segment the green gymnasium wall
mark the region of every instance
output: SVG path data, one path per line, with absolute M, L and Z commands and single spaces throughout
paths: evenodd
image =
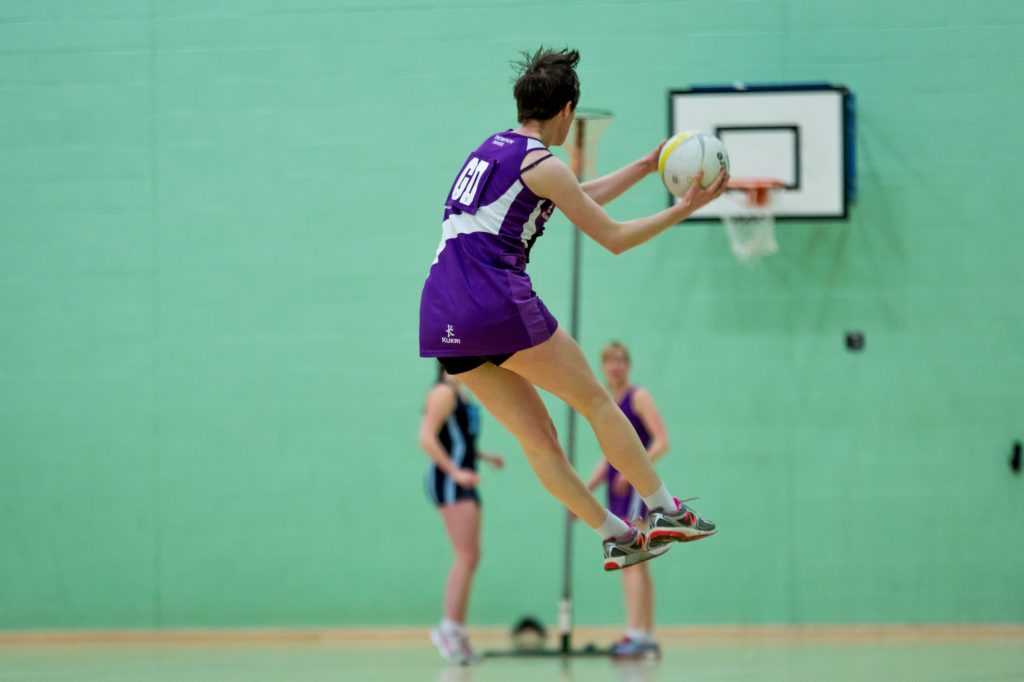
M 1018 0 L 833 3 L 813 0 L 625 2 L 230 0 L 1 0 L 0 5 L 0 629 L 426 624 L 436 619 L 449 554 L 438 515 L 422 494 L 426 460 L 415 444 L 422 401 L 435 369 L 417 356 L 417 296 L 438 240 L 443 195 L 465 154 L 487 134 L 515 123 L 509 59 L 540 42 L 582 50 L 583 105 L 609 107 L 618 114 L 601 143 L 599 170 L 610 170 L 649 150 L 666 132 L 666 90 L 695 83 L 824 80 L 849 86 L 858 96 L 859 200 L 848 223 L 780 225 L 781 254 L 749 269 L 733 261 L 720 228 L 687 225 L 615 258 L 590 242 L 585 251 L 582 343 L 591 360 L 610 337 L 624 340 L 635 353 L 635 380 L 649 387 L 666 417 L 674 447 L 660 467 L 672 488 L 720 524 L 721 534 L 654 563 L 661 623 L 1022 622 L 1024 615 L 1024 483 L 1007 468 L 1010 442 L 1024 435 L 1024 237 L 1019 229 L 1019 152 L 1024 144 L 1024 10 Z M 527 612 L 553 622 L 559 587 L 562 513 L 534 479 L 511 438 L 488 419 L 482 445 L 508 456 L 508 470 L 484 473 L 485 549 L 471 616 L 475 624 L 504 624 Z M 600 573 L 596 537 L 576 529 L 577 617 L 585 624 L 621 622 L 619 578 Z M 535 251 L 534 284 L 556 315 L 567 321 L 569 223 L 558 216 Z M 665 205 L 665 192 L 652 177 L 610 208 L 617 218 L 649 213 Z M 866 332 L 867 352 L 849 355 L 841 344 L 849 328 Z M 580 456 L 586 474 L 599 454 L 588 434 Z

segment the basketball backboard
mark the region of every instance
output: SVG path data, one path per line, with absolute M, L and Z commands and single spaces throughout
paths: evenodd
M 732 177 L 778 178 L 784 185 L 774 198 L 775 220 L 847 219 L 849 202 L 855 199 L 854 98 L 845 87 L 825 84 L 803 84 L 704 86 L 669 91 L 669 136 L 689 129 L 712 133 L 722 140 L 729 152 Z M 694 214 L 693 219 L 720 219 L 722 204 L 714 201 Z

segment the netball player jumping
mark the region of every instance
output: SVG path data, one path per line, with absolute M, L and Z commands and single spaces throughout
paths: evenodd
M 694 540 L 712 534 L 716 527 L 673 498 L 655 471 L 632 425 L 594 375 L 575 340 L 561 328 L 533 290 L 526 268 L 529 252 L 556 207 L 579 229 L 615 255 L 642 244 L 685 218 L 724 192 L 728 178 L 723 172 L 705 189 L 696 181 L 680 202 L 649 217 L 620 222 L 613 219 L 601 208 L 657 168 L 658 148 L 612 174 L 580 185 L 570 169 L 547 149 L 565 143 L 579 98 L 578 51 L 540 49 L 520 63 L 521 73 L 514 86 L 520 128 L 491 135 L 464 162 L 445 200 L 441 242 L 423 288 L 420 312 L 420 355 L 438 358 L 450 374 L 458 376 L 486 409 L 517 438 L 532 468 L 544 487 L 604 539 L 604 569 L 613 570 L 645 561 L 667 551 L 670 542 Z M 556 394 L 589 422 L 606 458 L 640 494 L 651 513 L 648 534 L 637 531 L 602 507 L 571 467 L 558 442 L 555 428 L 535 387 Z

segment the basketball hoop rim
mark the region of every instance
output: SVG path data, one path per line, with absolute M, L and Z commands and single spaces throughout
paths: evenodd
M 785 187 L 785 182 L 776 178 L 758 177 L 742 177 L 729 180 L 727 190 L 744 192 L 747 196 L 747 206 L 768 210 L 772 203 L 772 194 L 776 191 Z
M 730 179 L 727 188 L 731 190 L 744 191 L 769 190 L 785 188 L 785 182 L 776 178 L 758 177 L 741 177 Z

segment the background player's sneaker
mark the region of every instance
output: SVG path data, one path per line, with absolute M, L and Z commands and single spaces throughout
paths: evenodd
M 664 546 L 672 542 L 688 542 L 707 537 L 716 533 L 716 527 L 714 523 L 702 518 L 676 498 L 678 508 L 673 514 L 660 509 L 651 512 L 649 519 L 649 537 L 652 548 Z
M 660 659 L 661 655 L 660 647 L 654 640 L 639 640 L 626 636 L 611 647 L 611 653 L 613 658 L 618 660 L 637 659 Z
M 444 660 L 455 665 L 470 665 L 479 659 L 469 646 L 467 635 L 447 632 L 440 627 L 430 629 L 430 636 L 431 640 Z
M 633 528 L 631 535 L 625 540 L 607 539 L 604 543 L 604 570 L 609 571 L 617 570 L 649 560 L 665 553 L 671 545 L 665 544 L 659 547 L 650 546 L 647 535 Z

